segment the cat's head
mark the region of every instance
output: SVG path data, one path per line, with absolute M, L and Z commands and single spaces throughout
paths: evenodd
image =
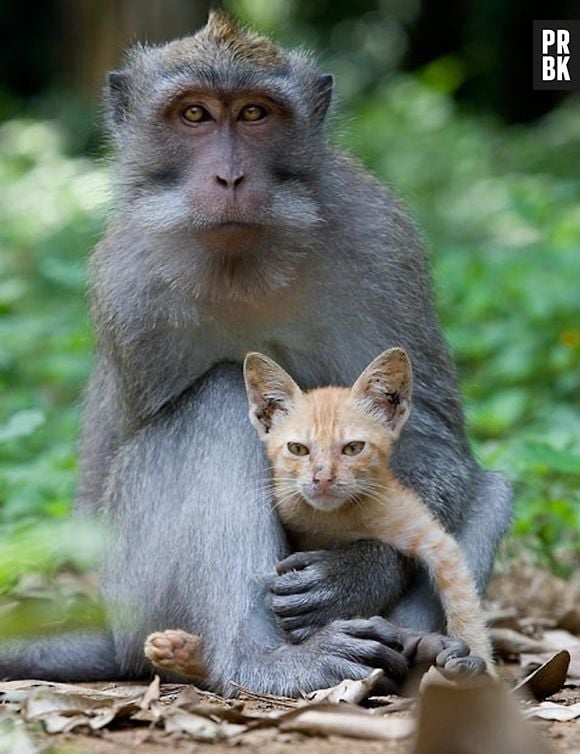
M 380 355 L 366 368 L 351 388 L 326 387 L 304 393 L 289 375 L 275 362 L 260 353 L 247 354 L 244 364 L 244 375 L 250 406 L 250 420 L 266 444 L 267 453 L 272 465 L 279 495 L 289 498 L 299 495 L 318 510 L 334 510 L 365 495 L 377 492 L 377 474 L 387 466 L 393 444 L 410 414 L 412 383 L 411 364 L 405 351 L 400 348 L 391 348 Z

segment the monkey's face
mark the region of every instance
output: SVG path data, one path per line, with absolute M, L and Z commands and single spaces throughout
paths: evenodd
M 192 75 L 180 78 L 169 89 L 165 83 L 155 102 L 135 101 L 122 134 L 125 153 L 121 160 L 126 186 L 125 199 L 148 231 L 185 235 L 212 254 L 238 255 L 254 251 L 276 232 L 301 233 L 320 222 L 320 208 L 316 198 L 316 162 L 309 153 L 313 145 L 312 128 L 306 110 L 298 111 L 288 97 L 284 98 L 273 83 L 258 85 L 259 76 L 253 86 L 210 86 Z
M 184 213 L 201 244 L 209 251 L 236 254 L 252 251 L 260 244 L 268 228 L 274 223 L 292 222 L 297 210 L 316 214 L 316 208 L 307 200 L 299 186 L 294 186 L 294 196 L 289 185 L 284 153 L 291 141 L 294 127 L 293 115 L 289 108 L 262 90 L 235 91 L 225 94 L 202 88 L 188 91 L 170 102 L 163 116 L 167 125 L 166 138 L 173 154 L 179 156 Z
M 331 98 L 332 76 L 319 74 L 308 54 L 282 50 L 269 40 L 241 28 L 222 14 L 212 14 L 206 27 L 193 36 L 156 48 L 137 47 L 129 56 L 127 69 L 110 73 L 108 99 L 110 118 L 118 149 L 120 169 L 119 216 L 148 238 L 146 248 L 156 255 L 163 255 L 163 276 L 174 287 L 186 287 L 203 296 L 257 299 L 258 294 L 268 294 L 296 279 L 298 267 L 316 245 L 315 229 L 324 227 L 319 196 L 327 174 L 328 156 L 324 132 L 324 118 Z

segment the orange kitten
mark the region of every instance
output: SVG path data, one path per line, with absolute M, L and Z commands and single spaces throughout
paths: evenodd
M 368 366 L 350 389 L 330 387 L 303 392 L 289 375 L 274 361 L 258 353 L 249 353 L 243 366 L 250 406 L 250 419 L 264 441 L 273 469 L 273 485 L 276 509 L 283 524 L 293 536 L 301 550 L 324 548 L 359 539 L 379 538 L 409 557 L 417 558 L 425 564 L 440 594 L 446 616 L 448 634 L 468 643 L 473 655 L 483 657 L 492 673 L 492 652 L 474 581 L 460 548 L 414 492 L 399 482 L 389 468 L 390 451 L 410 413 L 412 382 L 411 364 L 403 348 L 393 348 L 381 354 Z

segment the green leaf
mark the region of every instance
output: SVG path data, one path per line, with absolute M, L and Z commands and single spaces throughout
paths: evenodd
M 12 416 L 0 430 L 0 443 L 4 443 L 16 439 L 32 435 L 45 421 L 45 415 L 41 411 L 34 409 L 26 409 L 18 412 Z

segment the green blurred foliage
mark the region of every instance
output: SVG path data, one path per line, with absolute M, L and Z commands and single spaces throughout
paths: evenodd
M 461 76 L 451 60 L 442 60 L 427 67 L 415 78 L 398 74 L 361 96 L 355 87 L 339 93 L 348 116 L 335 122 L 336 138 L 404 196 L 423 231 L 432 257 L 440 313 L 462 380 L 471 437 L 476 454 L 485 466 L 502 469 L 513 481 L 517 492 L 515 538 L 558 572 L 568 574 L 578 559 L 580 455 L 580 161 L 580 102 L 571 100 L 534 127 L 507 127 L 457 111 L 450 94 Z M 92 535 L 67 519 L 75 482 L 75 445 L 83 387 L 90 368 L 92 342 L 84 295 L 86 257 L 102 230 L 109 204 L 110 176 L 107 165 L 73 154 L 60 124 L 35 120 L 10 120 L 0 127 L 0 524 L 0 593 L 9 593 L 30 570 L 49 575 L 66 565 L 81 570 L 95 562 L 98 550 L 89 546 Z M 74 600 L 58 616 L 49 611 L 44 623 L 81 625 L 92 609 Z M 19 625 L 36 622 L 23 606 Z M 5 631 L 13 632 L 14 623 L 5 622 Z

